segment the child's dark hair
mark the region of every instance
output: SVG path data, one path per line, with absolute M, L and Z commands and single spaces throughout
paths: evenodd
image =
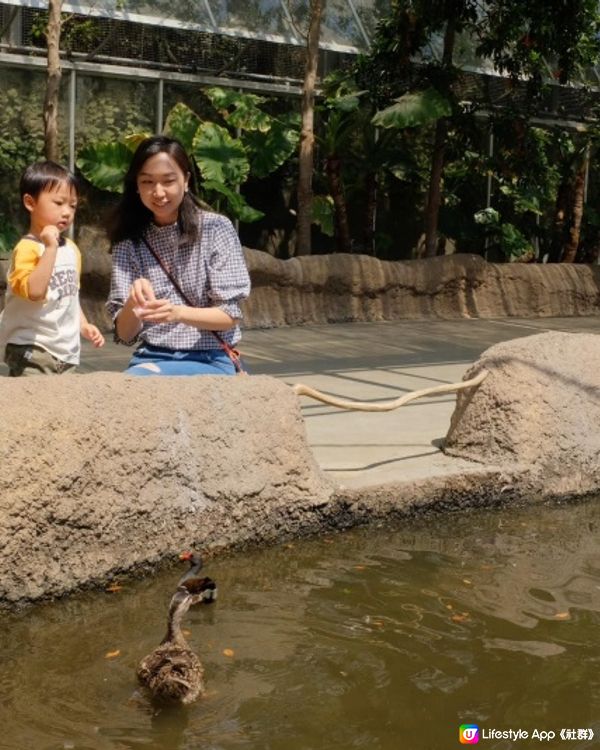
M 20 182 L 20 195 L 22 200 L 25 194 L 37 198 L 40 193 L 46 190 L 53 190 L 61 184 L 67 184 L 77 195 L 79 191 L 78 181 L 75 175 L 71 171 L 60 165 L 52 161 L 39 161 L 27 167 L 22 176 Z
M 160 135 L 144 139 L 136 149 L 128 170 L 124 178 L 124 189 L 122 197 L 113 214 L 108 229 L 108 236 L 113 243 L 126 239 L 136 239 L 142 236 L 146 228 L 151 222 L 153 215 L 151 211 L 143 205 L 138 192 L 137 178 L 145 162 L 150 158 L 160 153 L 166 153 L 173 159 L 186 177 L 189 175 L 188 190 L 184 195 L 179 211 L 178 221 L 181 232 L 180 244 L 191 244 L 197 239 L 199 230 L 198 213 L 199 204 L 194 196 L 195 184 L 193 166 L 182 144 L 178 140 Z

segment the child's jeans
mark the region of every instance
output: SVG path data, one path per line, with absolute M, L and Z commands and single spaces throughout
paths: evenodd
M 5 348 L 4 362 L 8 365 L 10 377 L 14 377 L 45 374 L 64 374 L 75 370 L 76 365 L 67 363 L 58 359 L 41 347 L 34 345 L 24 345 L 8 343 Z

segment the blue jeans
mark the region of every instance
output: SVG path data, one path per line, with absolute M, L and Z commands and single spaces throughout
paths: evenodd
M 224 375 L 236 375 L 235 367 L 225 352 L 221 349 L 199 350 L 175 350 L 146 344 L 142 344 L 135 352 L 125 373 L 129 375 L 142 376 L 160 375 L 168 376 L 207 375 L 213 374 Z

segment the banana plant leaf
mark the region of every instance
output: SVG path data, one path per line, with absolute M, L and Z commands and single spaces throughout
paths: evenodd
M 225 90 L 218 87 L 213 87 L 205 91 L 212 104 L 231 127 L 239 128 L 243 130 L 267 132 L 271 125 L 271 116 L 260 109 L 259 105 L 265 102 L 265 98 L 252 94 L 239 92 L 232 89 Z
M 245 198 L 239 193 L 220 182 L 213 180 L 209 180 L 202 183 L 202 189 L 206 191 L 213 191 L 218 193 L 226 198 L 230 215 L 234 218 L 246 223 L 251 223 L 264 217 L 264 213 L 254 208 L 247 204 Z
M 193 139 L 192 148 L 192 154 L 198 164 L 203 180 L 214 180 L 222 184 L 232 186 L 238 185 L 245 181 L 250 171 L 250 166 L 243 144 L 238 140 L 233 138 L 226 129 L 214 123 L 204 122 L 199 127 Z
M 335 212 L 333 198 L 329 195 L 315 195 L 312 201 L 312 223 L 319 225 L 322 232 L 327 236 L 332 237 L 334 234 L 334 218 Z
M 89 182 L 99 189 L 117 193 L 121 193 L 123 189 L 123 179 L 130 165 L 132 154 L 131 149 L 124 142 L 98 142 L 86 146 L 80 150 L 76 163 L 78 168 Z
M 200 119 L 188 106 L 183 103 L 179 102 L 168 113 L 163 130 L 165 135 L 175 138 L 180 141 L 187 153 L 191 153 L 194 136 L 200 124 Z
M 376 113 L 372 120 L 373 125 L 385 128 L 404 128 L 421 126 L 437 120 L 442 117 L 449 116 L 452 112 L 450 102 L 434 88 L 429 88 L 423 91 L 407 93 L 395 100 L 394 104 Z
M 273 119 L 270 129 L 266 132 L 251 131 L 245 135 L 245 142 L 250 153 L 250 171 L 253 176 L 260 178 L 265 177 L 286 161 L 296 149 L 300 138 L 300 115 L 294 115 L 282 120 Z

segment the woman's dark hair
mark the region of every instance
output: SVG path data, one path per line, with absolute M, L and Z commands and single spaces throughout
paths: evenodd
M 128 170 L 124 178 L 124 189 L 123 194 L 109 222 L 108 235 L 112 243 L 127 239 L 136 239 L 142 236 L 145 230 L 152 220 L 153 213 L 143 205 L 138 192 L 137 178 L 143 166 L 148 159 L 160 153 L 166 153 L 176 162 L 184 175 L 189 175 L 188 189 L 179 208 L 178 222 L 181 232 L 181 244 L 193 243 L 197 238 L 199 229 L 198 224 L 198 212 L 199 204 L 194 196 L 195 184 L 193 167 L 185 150 L 179 141 L 162 135 L 158 135 L 143 140 L 136 149 Z
M 22 200 L 26 194 L 36 199 L 42 191 L 48 190 L 52 190 L 64 183 L 77 194 L 79 191 L 77 178 L 71 171 L 60 165 L 52 161 L 41 161 L 30 165 L 25 170 L 20 181 L 20 195 Z

